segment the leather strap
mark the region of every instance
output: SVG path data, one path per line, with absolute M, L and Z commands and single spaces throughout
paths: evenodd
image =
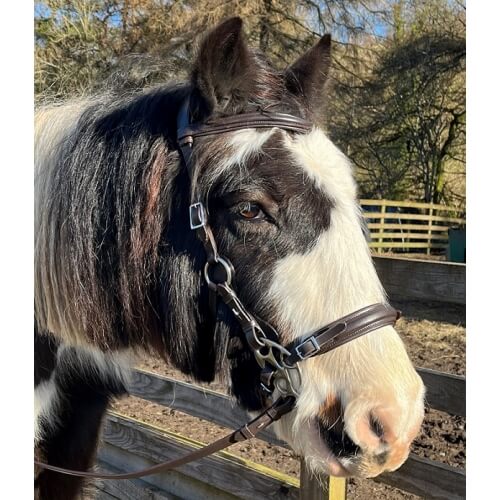
M 111 474 L 73 470 L 46 464 L 37 460 L 33 463 L 40 468 L 72 476 L 97 479 L 133 479 L 171 470 L 178 467 L 220 451 L 236 443 L 251 439 L 261 432 L 271 424 L 279 419 L 285 414 L 292 410 L 295 404 L 295 398 L 291 397 L 279 399 L 254 419 L 241 427 L 222 438 L 212 443 L 190 453 L 180 458 L 158 464 L 148 468 L 133 472 L 115 474 Z
M 387 304 L 377 303 L 358 310 L 335 321 L 321 328 L 310 335 L 302 337 L 287 345 L 286 349 L 290 351 L 290 355 L 286 360 L 287 365 L 293 365 L 298 362 L 308 358 L 323 354 L 370 332 L 385 326 L 394 325 L 400 316 L 400 312 Z
M 196 165 L 192 160 L 192 152 L 195 138 L 251 128 L 278 128 L 299 133 L 309 132 L 313 126 L 311 122 L 289 114 L 265 111 L 261 111 L 209 119 L 204 122 L 191 123 L 190 104 L 189 96 L 183 102 L 177 115 L 177 140 L 187 172 L 191 181 L 192 191 L 191 196 L 193 202 L 190 207 L 190 228 L 195 230 L 199 240 L 203 243 L 207 257 L 207 262 L 213 267 L 219 260 L 216 243 L 211 229 L 208 223 L 208 213 L 200 198 L 198 190 Z M 218 290 L 212 285 L 209 289 L 209 307 L 216 318 Z M 222 258 L 225 262 L 232 266 L 227 258 Z M 230 284 L 230 275 L 235 273 L 233 268 L 232 273 L 227 274 Z M 227 294 L 221 293 L 222 298 L 227 297 Z
M 207 122 L 189 124 L 183 115 L 178 122 L 179 127 L 177 133 L 178 142 L 182 145 L 191 142 L 193 138 L 214 135 L 239 130 L 251 128 L 271 128 L 276 127 L 281 129 L 303 133 L 309 132 L 312 128 L 312 123 L 304 119 L 284 113 L 260 111 L 260 112 L 247 113 L 219 118 L 206 121 Z
M 265 111 L 254 112 L 209 119 L 204 122 L 190 123 L 190 111 L 189 109 L 190 99 L 186 98 L 180 108 L 177 119 L 177 141 L 183 157 L 187 170 L 195 189 L 197 187 L 194 174 L 194 165 L 191 160 L 194 138 L 207 136 L 251 128 L 272 128 L 276 127 L 281 129 L 301 133 L 309 132 L 312 128 L 313 124 L 309 121 L 289 114 Z M 195 202 L 200 200 L 195 198 Z

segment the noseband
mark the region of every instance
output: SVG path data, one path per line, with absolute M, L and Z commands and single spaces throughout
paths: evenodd
M 300 395 L 301 379 L 299 363 L 305 360 L 328 352 L 346 343 L 382 327 L 395 324 L 400 313 L 387 304 L 379 303 L 368 306 L 354 312 L 297 339 L 285 346 L 278 341 L 279 337 L 273 327 L 249 312 L 243 304 L 232 286 L 235 270 L 228 258 L 220 255 L 209 221 L 208 213 L 198 191 L 196 166 L 192 155 L 195 138 L 206 137 L 244 129 L 269 129 L 276 128 L 301 134 L 312 131 L 312 122 L 288 114 L 262 111 L 208 120 L 202 123 L 190 123 L 189 98 L 182 104 L 177 121 L 177 140 L 183 160 L 191 181 L 191 203 L 189 207 L 190 229 L 195 231 L 206 251 L 206 261 L 203 274 L 209 289 L 210 306 L 215 318 L 217 317 L 217 299 L 221 298 L 231 311 L 241 327 L 248 345 L 261 369 L 260 384 L 265 396 L 275 400 L 254 419 L 228 435 L 183 457 L 135 472 L 119 474 L 107 474 L 73 470 L 46 464 L 35 459 L 35 465 L 41 468 L 73 476 L 103 479 L 131 479 L 167 471 L 215 453 L 235 443 L 250 439 L 294 409 L 296 398 Z

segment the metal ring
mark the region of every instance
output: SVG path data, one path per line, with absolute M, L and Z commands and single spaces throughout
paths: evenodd
M 230 285 L 232 280 L 233 269 L 231 264 L 226 260 L 222 257 L 218 256 L 214 262 L 206 262 L 204 269 L 204 276 L 205 280 L 209 287 L 213 290 L 217 290 L 217 285 L 224 284 Z M 210 279 L 209 272 L 210 267 L 213 263 L 213 265 L 221 264 L 224 269 L 226 276 L 225 280 L 219 283 L 215 283 Z

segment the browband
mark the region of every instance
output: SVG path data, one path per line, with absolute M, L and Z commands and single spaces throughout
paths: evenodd
M 309 121 L 299 117 L 285 113 L 271 112 L 265 110 L 215 118 L 210 118 L 203 122 L 190 123 L 189 99 L 186 99 L 182 105 L 179 112 L 177 122 L 177 138 L 179 146 L 183 149 L 187 146 L 191 147 L 195 137 L 202 137 L 251 128 L 278 128 L 294 132 L 302 133 L 306 133 L 312 130 L 313 124 Z
M 312 123 L 303 119 L 284 113 L 269 112 L 261 111 L 263 112 L 246 113 L 241 115 L 237 115 L 210 120 L 202 123 L 195 123 L 188 125 L 177 131 L 179 144 L 182 144 L 195 137 L 201 137 L 250 128 L 271 128 L 276 127 L 281 129 L 303 133 L 309 132 L 312 128 Z

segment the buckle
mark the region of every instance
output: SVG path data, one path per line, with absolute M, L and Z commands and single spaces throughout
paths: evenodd
M 315 337 L 311 336 L 300 344 L 295 347 L 295 351 L 300 360 L 304 360 L 314 355 L 320 351 L 320 347 Z M 300 349 L 304 350 L 305 346 L 305 352 L 301 352 Z
M 200 228 L 206 226 L 207 220 L 207 214 L 203 204 L 204 203 L 198 202 L 190 205 L 189 209 L 190 227 L 193 231 Z

